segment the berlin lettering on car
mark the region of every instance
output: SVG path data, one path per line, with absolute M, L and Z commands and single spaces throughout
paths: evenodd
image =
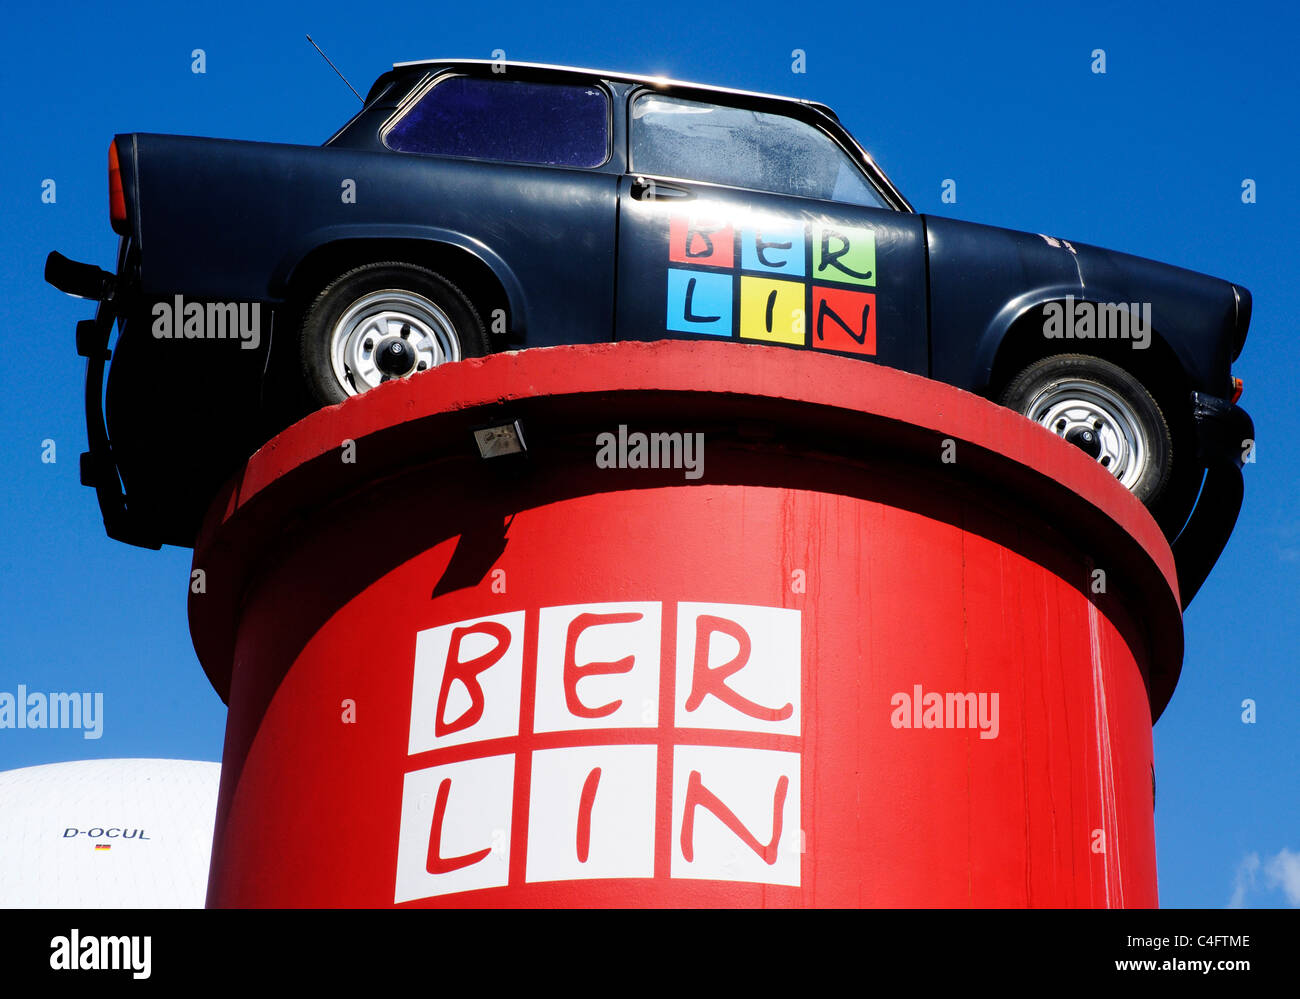
M 1173 546 L 1184 605 L 1195 594 L 1227 542 L 1243 499 L 1242 465 L 1254 460 L 1254 424 L 1237 403 L 1243 384 L 1230 373 L 1249 329 L 1253 299 L 1242 286 L 1158 262 L 1071 241 L 918 213 L 827 105 L 810 101 L 575 67 L 449 59 L 397 64 L 375 81 L 358 113 L 320 147 L 137 133 L 117 134 L 109 144 L 109 221 L 120 239 L 114 273 L 51 253 L 45 275 L 56 288 L 98 302 L 96 317 L 77 324 L 77 349 L 88 361 L 86 402 L 89 448 L 82 458 L 82 481 L 96 489 L 108 535 L 140 546 L 189 545 L 221 485 L 255 449 L 307 412 L 440 366 L 504 350 L 666 338 L 727 339 L 743 350 L 811 350 L 896 368 L 963 388 L 1015 410 L 1086 453 L 1145 503 Z
M 794 226 L 779 220 L 764 226 L 752 224 L 737 232 L 733 226 L 685 216 L 670 218 L 667 331 L 710 335 L 875 356 L 875 292 L 861 290 L 875 287 L 875 234 L 870 228 L 826 225 Z M 733 299 L 738 299 L 740 308 L 733 310 Z

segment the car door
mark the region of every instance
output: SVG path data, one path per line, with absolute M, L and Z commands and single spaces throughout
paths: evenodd
M 628 94 L 629 168 L 620 180 L 616 333 L 618 339 L 719 338 L 843 354 L 927 375 L 928 371 L 923 227 L 919 215 L 890 209 L 843 147 L 792 105 L 787 114 L 781 102 L 699 100 L 644 88 Z
M 579 342 L 608 342 L 612 329 L 617 185 L 626 161 L 615 143 L 612 95 L 605 85 L 584 75 L 518 72 L 498 76 L 485 66 L 464 67 L 437 74 L 415 90 L 382 133 L 384 145 L 404 158 L 389 160 L 388 197 L 370 211 L 387 225 L 418 223 L 428 234 L 460 244 L 503 270 L 521 291 L 521 314 L 512 316 L 512 334 L 526 333 L 518 342 L 530 347 Z M 409 169 L 413 157 L 420 157 L 427 169 Z

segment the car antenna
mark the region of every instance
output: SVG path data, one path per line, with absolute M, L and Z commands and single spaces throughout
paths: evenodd
M 364 105 L 365 101 L 361 96 L 318 45 L 314 41 L 309 34 L 306 34 L 306 38 L 316 49 L 345 84 Z

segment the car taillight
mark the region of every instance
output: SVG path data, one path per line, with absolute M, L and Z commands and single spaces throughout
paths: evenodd
M 113 230 L 120 235 L 128 235 L 126 207 L 121 177 L 117 147 L 115 140 L 110 143 L 108 158 L 110 207 L 110 219 Z
M 1235 404 L 1239 401 L 1244 391 L 1244 380 L 1238 377 L 1231 377 L 1232 387 L 1231 402 Z

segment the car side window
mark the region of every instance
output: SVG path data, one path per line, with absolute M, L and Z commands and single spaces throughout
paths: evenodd
M 887 206 L 845 152 L 828 136 L 810 124 L 783 115 L 698 102 L 655 94 L 642 94 L 633 102 L 631 129 L 631 169 L 640 173 L 882 208 Z
M 454 76 L 438 80 L 401 115 L 382 137 L 386 145 L 395 151 L 498 160 L 509 162 L 575 167 L 596 167 L 607 161 L 609 149 L 609 108 L 607 92 L 596 86 Z

